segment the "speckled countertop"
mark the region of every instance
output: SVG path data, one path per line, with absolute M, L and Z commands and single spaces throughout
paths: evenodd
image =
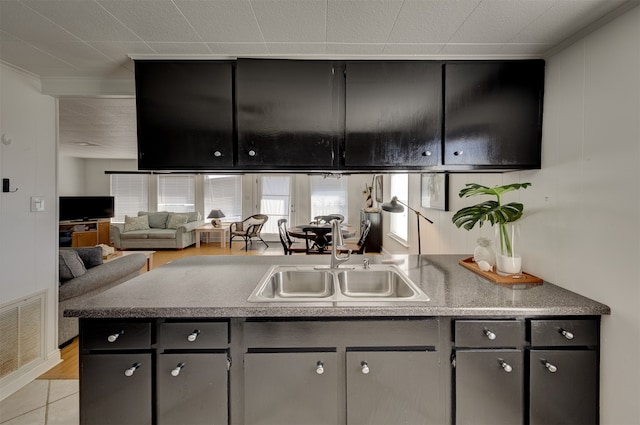
M 429 316 L 520 316 L 597 315 L 610 314 L 610 307 L 547 282 L 542 285 L 518 289 L 496 285 L 460 266 L 458 262 L 463 256 L 455 255 L 415 256 L 366 256 L 372 264 L 391 259 L 401 262 L 398 266 L 430 297 L 430 301 L 405 303 L 307 303 L 253 303 L 246 300 L 271 265 L 296 265 L 329 264 L 329 256 L 199 256 L 180 259 L 141 275 L 86 301 L 83 307 L 64 311 L 66 316 L 86 318 L 179 318 L 202 317 L 218 318 L 259 317 L 368 317 Z M 363 256 L 353 255 L 348 263 L 362 264 Z

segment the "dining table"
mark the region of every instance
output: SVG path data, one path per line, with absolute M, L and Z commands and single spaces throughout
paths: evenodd
M 332 226 L 331 223 L 308 223 L 293 226 L 289 228 L 288 232 L 290 236 L 300 238 L 312 240 L 319 252 L 326 250 L 331 239 Z M 355 229 L 349 225 L 341 225 L 341 231 L 343 238 L 353 237 L 355 234 Z

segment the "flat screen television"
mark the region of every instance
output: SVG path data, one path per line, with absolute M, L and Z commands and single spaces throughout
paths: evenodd
M 114 216 L 114 196 L 61 196 L 59 199 L 59 221 L 65 221 L 86 220 L 95 219 L 110 218 Z

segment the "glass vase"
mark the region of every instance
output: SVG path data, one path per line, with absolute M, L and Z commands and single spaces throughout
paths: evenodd
M 495 241 L 496 263 L 496 272 L 501 275 L 506 276 L 522 273 L 522 259 L 519 251 L 521 243 L 520 229 L 518 224 L 510 223 L 495 225 Z

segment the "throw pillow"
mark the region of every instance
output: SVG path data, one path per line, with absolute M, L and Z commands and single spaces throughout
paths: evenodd
M 196 212 L 190 212 L 185 214 L 188 216 L 188 221 L 186 222 L 193 222 L 201 219 L 201 217 L 200 212 Z
M 188 221 L 189 216 L 186 214 L 182 214 L 170 213 L 169 216 L 167 223 L 167 229 L 176 229 L 180 226 L 187 223 Z
M 59 280 L 62 282 L 84 275 L 86 273 L 86 269 L 77 251 L 73 249 L 61 249 L 59 252 Z
M 140 211 L 142 212 L 138 212 L 138 216 L 146 215 L 148 216 L 149 226 L 151 228 L 162 228 L 162 229 L 166 228 L 167 221 L 169 212 L 165 211 L 157 212 L 144 212 Z
M 83 247 L 75 249 L 87 270 L 98 265 L 103 264 L 103 249 L 99 245 L 94 247 Z
M 149 230 L 149 225 L 148 216 L 145 215 L 136 217 L 132 217 L 125 215 L 124 233 L 125 232 L 140 230 Z

